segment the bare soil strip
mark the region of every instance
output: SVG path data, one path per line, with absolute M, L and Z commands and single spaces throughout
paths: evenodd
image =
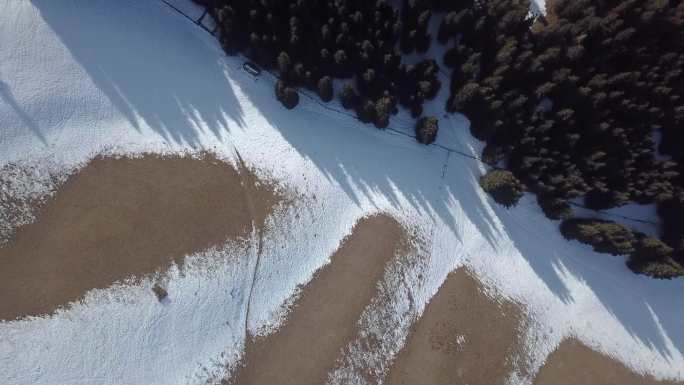
M 449 275 L 445 282 L 427 306 L 424 313 L 409 337 L 406 345 L 394 362 L 386 383 L 390 385 L 406 385 L 410 384 L 431 385 L 457 384 L 482 385 L 503 384 L 510 372 L 514 369 L 513 365 L 519 344 L 519 329 L 521 325 L 521 311 L 515 304 L 508 302 L 499 302 L 485 294 L 481 285 L 466 269 L 459 269 Z
M 407 236 L 402 227 L 393 219 L 387 216 L 375 216 L 361 220 L 356 224 L 351 235 L 343 241 L 341 246 L 332 257 L 331 263 L 319 270 L 314 278 L 304 287 L 287 320 L 280 330 L 270 336 L 249 341 L 246 348 L 244 364 L 237 369 L 235 374 L 223 383 L 245 385 L 323 385 L 326 381 L 328 372 L 332 369 L 341 350 L 357 333 L 357 320 L 365 307 L 376 293 L 376 284 L 381 278 L 387 263 L 405 249 Z
M 244 168 L 238 170 L 208 154 L 201 159 L 147 155 L 140 158 L 96 158 L 80 171 L 68 179 L 55 196 L 38 210 L 37 221 L 18 228 L 13 238 L 0 249 L 0 319 L 9 320 L 25 316 L 47 314 L 70 302 L 81 299 L 88 290 L 107 287 L 117 281 L 165 270 L 172 263 L 182 264 L 184 256 L 222 243 L 229 239 L 248 235 L 254 226 L 259 230 L 278 199 L 274 192 Z
M 665 385 L 684 384 L 683 382 L 658 381 L 653 378 L 640 375 L 635 373 L 619 362 L 592 350 L 574 339 L 570 339 L 561 343 L 555 352 L 549 356 L 546 363 L 539 372 L 534 382 L 535 385 L 572 385 L 576 384 L 591 385 Z

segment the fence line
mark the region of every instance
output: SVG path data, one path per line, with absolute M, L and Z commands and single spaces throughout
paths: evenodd
M 488 162 L 477 155 L 471 154 L 437 143 L 432 143 L 428 146 L 433 146 L 457 155 L 475 160 L 494 169 L 506 170 L 494 163 Z M 166 0 L 160 0 L 160 1 L 191 22 L 196 25 L 209 34 L 215 37 L 217 28 L 212 31 L 201 22 L 203 18 L 210 14 L 206 8 L 202 15 L 196 20 L 191 17 L 175 6 Z M 303 95 L 316 104 L 330 111 L 350 117 L 356 120 L 359 120 L 357 116 L 345 110 L 340 110 L 320 101 L 318 97 L 310 94 L 308 90 L 303 89 L 299 89 L 298 93 Z M 646 220 L 608 212 L 603 210 L 595 210 L 581 204 L 568 201 L 569 205 L 593 211 L 597 213 L 636 222 L 658 226 L 657 222 Z M 416 140 L 416 136 L 390 127 L 384 130 L 394 134 L 407 137 Z M 268 69 L 262 69 L 277 80 L 278 78 L 277 74 Z M 249 60 L 247 57 L 240 53 L 236 54 L 245 60 Z M 448 79 L 448 75 L 440 68 L 440 73 Z

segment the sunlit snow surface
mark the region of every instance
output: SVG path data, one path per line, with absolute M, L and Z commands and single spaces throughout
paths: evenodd
M 624 258 L 593 253 L 588 247 L 561 239 L 556 223 L 543 217 L 533 197 L 525 196 L 516 208 L 507 210 L 493 203 L 478 187 L 477 179 L 484 169 L 474 160 L 364 125 L 326 109 L 304 97 L 295 111 L 286 111 L 273 97 L 273 80 L 266 74 L 256 80 L 241 71 L 241 59 L 224 57 L 214 38 L 158 1 L 27 1 L 5 0 L 0 7 L 0 167 L 12 164 L 32 166 L 37 172 L 58 177 L 76 169 L 97 153 L 186 152 L 213 151 L 230 162 L 238 155 L 260 175 L 277 181 L 295 203 L 278 211 L 269 222 L 248 317 L 245 310 L 256 260 L 255 238 L 190 257 L 187 270 L 172 269 L 168 274 L 169 300 L 160 305 L 149 291 L 150 282 L 127 283 L 89 293 L 85 301 L 53 316 L 0 323 L 0 382 L 4 384 L 199 384 L 222 375 L 241 356 L 246 326 L 253 333 L 274 330 L 298 285 L 307 282 L 317 268 L 322 267 L 358 218 L 378 211 L 389 212 L 418 234 L 420 256 L 409 257 L 414 263 L 394 263 L 386 272 L 391 303 L 366 309 L 363 320 L 369 331 L 382 337 L 382 346 L 372 355 L 355 346 L 344 367 L 331 374 L 332 383 L 362 383 L 361 366 L 382 374 L 403 342 L 409 326 L 452 269 L 468 264 L 484 282 L 525 305 L 533 320 L 526 338 L 535 370 L 563 337 L 572 336 L 638 370 L 660 377 L 684 378 L 683 280 L 659 281 L 632 274 L 624 265 Z M 440 95 L 426 110 L 440 116 L 440 144 L 475 155 L 482 145 L 471 138 L 463 116 L 442 117 L 447 88 L 446 78 Z M 20 183 L 20 195 L 49 193 L 49 183 Z M 392 120 L 397 130 L 411 132 L 411 121 L 405 113 Z M 526 383 L 530 380 L 513 374 L 511 383 Z
M 537 14 L 542 14 L 546 15 L 546 1 L 544 0 L 531 0 L 530 5 L 532 13 Z

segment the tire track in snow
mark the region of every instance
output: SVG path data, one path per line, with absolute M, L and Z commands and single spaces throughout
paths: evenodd
M 257 216 L 253 199 L 249 190 L 252 186 L 251 181 L 245 181 L 245 172 L 247 168 L 236 147 L 235 150 L 238 161 L 238 174 L 240 177 L 243 187 L 242 191 L 247 205 L 248 211 L 252 219 L 252 231 L 251 238 L 256 237 L 256 259 L 251 281 L 250 289 L 247 297 L 245 315 L 244 327 L 245 331 L 245 340 L 249 340 L 249 332 L 248 325 L 251 307 L 251 303 L 260 263 L 263 244 L 263 231 L 258 230 L 256 224 L 256 220 Z

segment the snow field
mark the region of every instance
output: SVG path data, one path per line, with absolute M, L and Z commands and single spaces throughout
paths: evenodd
M 160 305 L 150 291 L 150 278 L 89 293 L 83 302 L 49 317 L 0 323 L 0 375 L 6 384 L 199 384 L 222 375 L 240 358 L 247 328 L 252 335 L 275 331 L 295 293 L 331 255 L 359 218 L 378 212 L 390 213 L 417 235 L 417 254 L 398 259 L 387 269 L 378 298 L 359 321 L 364 331 L 380 336 L 382 348 L 371 353 L 356 345 L 329 379 L 331 383 L 363 383 L 362 366 L 382 375 L 403 343 L 409 328 L 450 271 L 467 264 L 488 287 L 524 305 L 532 321 L 526 336 L 533 374 L 562 339 L 570 335 L 642 372 L 661 378 L 684 379 L 684 331 L 681 327 L 684 280 L 659 281 L 632 274 L 622 259 L 592 252 L 589 247 L 563 240 L 554 222 L 545 218 L 529 194 L 510 211 L 493 203 L 476 184 L 484 168 L 473 160 L 433 147 L 421 146 L 405 136 L 380 131 L 339 115 L 304 97 L 295 111 L 287 111 L 273 98 L 273 84 L 266 75 L 255 80 L 241 70 L 242 60 L 224 56 L 214 39 L 160 2 L 48 1 L 20 2 L 5 0 L 0 5 L 0 168 L 12 164 L 29 165 L 44 175 L 68 175 L 98 153 L 116 154 L 213 152 L 234 164 L 238 155 L 260 176 L 277 182 L 294 203 L 270 217 L 257 266 L 256 238 L 189 256 L 189 267 L 168 271 L 169 302 Z M 482 144 L 470 138 L 465 118 L 441 116 L 439 143 L 475 155 Z M 50 183 L 23 184 L 14 193 L 48 196 L 59 178 Z M 398 131 L 411 132 L 410 123 L 401 116 L 390 121 Z M 442 111 L 444 91 L 425 110 Z M 510 383 L 528 383 L 532 380 L 514 372 Z M 249 315 L 245 312 L 250 291 Z

